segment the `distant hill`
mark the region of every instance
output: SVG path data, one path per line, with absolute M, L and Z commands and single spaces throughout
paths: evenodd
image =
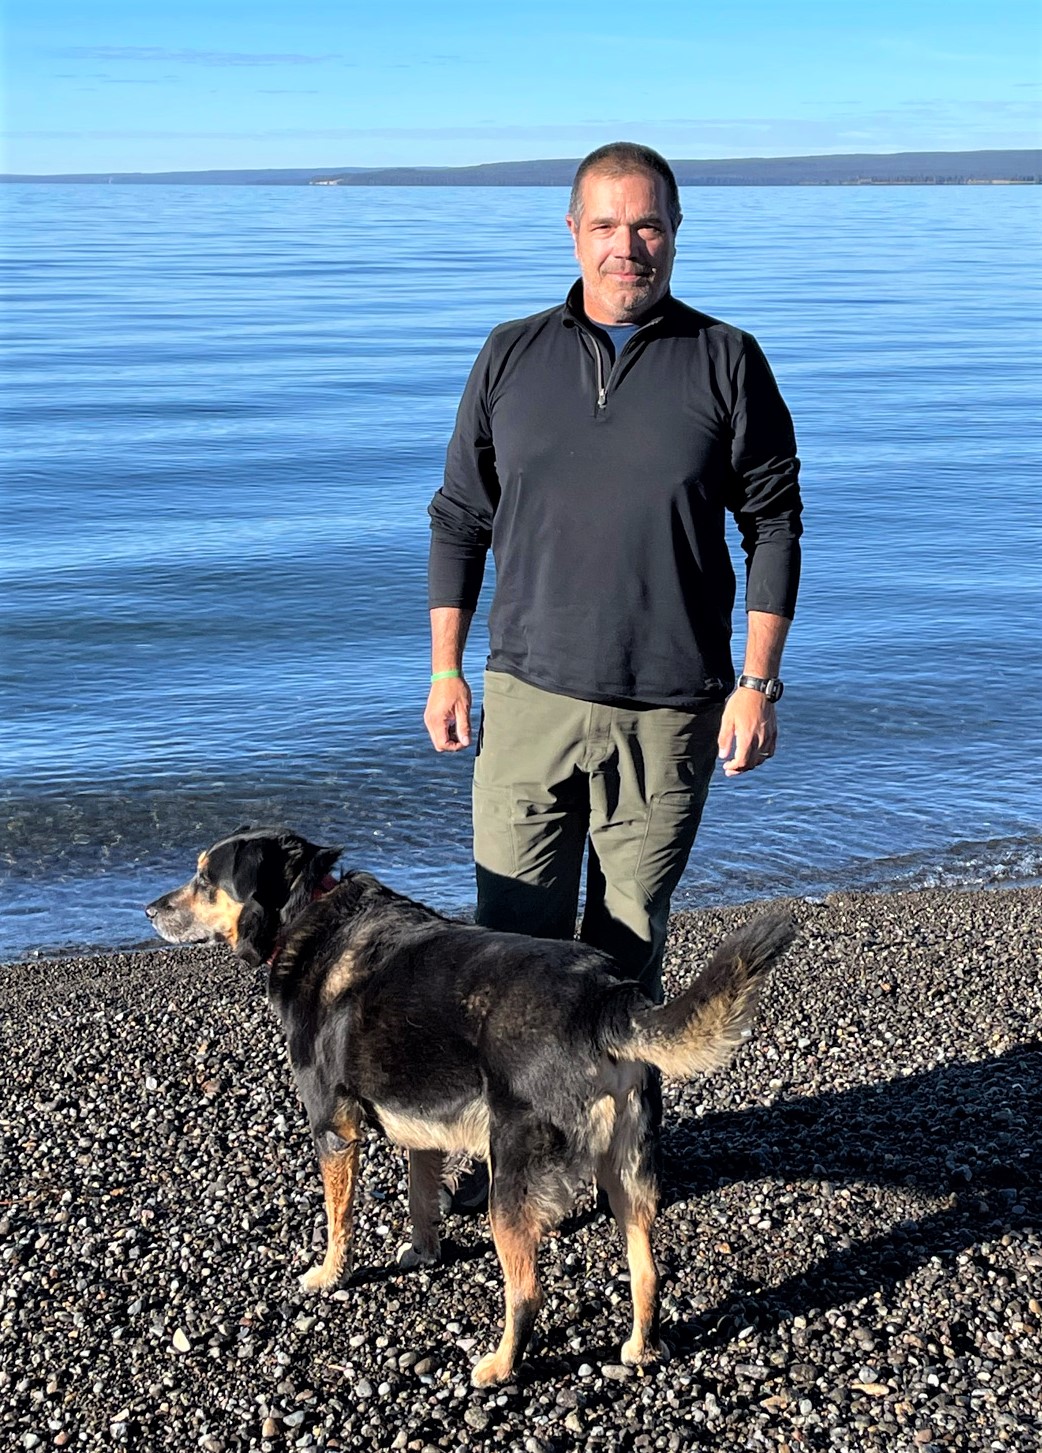
M 672 162 L 679 183 L 686 186 L 929 185 L 1021 183 L 1042 183 L 1042 149 L 945 152 L 911 152 L 766 158 L 682 160 Z M 232 170 L 44 175 L 0 175 L 0 182 L 222 185 L 437 186 L 570 186 L 578 158 L 492 163 L 466 167 L 425 167 Z
M 950 184 L 1002 181 L 1036 183 L 1042 181 L 1042 151 L 1038 150 L 869 154 L 714 160 L 678 160 L 671 163 L 679 184 L 688 186 L 761 185 Z M 579 159 L 497 163 L 465 168 L 396 168 L 345 174 L 330 173 L 325 180 L 341 185 L 409 186 L 570 186 Z
M 319 169 L 309 168 L 244 170 L 236 169 L 192 171 L 70 174 L 0 174 L 0 182 L 15 182 L 81 184 L 202 185 L 308 185 L 317 178 L 332 175 L 350 177 L 359 168 Z

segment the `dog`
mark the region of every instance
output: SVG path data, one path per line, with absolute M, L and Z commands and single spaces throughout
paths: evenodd
M 292 831 L 240 830 L 201 853 L 194 877 L 144 910 L 161 937 L 176 943 L 222 942 L 250 966 L 268 965 L 268 996 L 283 1026 L 298 1090 L 306 1109 L 321 1171 L 328 1233 L 324 1260 L 301 1279 L 308 1292 L 334 1289 L 348 1271 L 360 1147 L 368 1126 L 408 1150 L 411 1239 L 397 1258 L 407 1268 L 439 1260 L 438 1197 L 446 1152 L 464 1152 L 490 1166 L 490 1227 L 505 1279 L 505 1326 L 498 1348 L 477 1362 L 471 1381 L 479 1387 L 508 1381 L 524 1352 L 543 1299 L 536 1266 L 539 1241 L 563 1219 L 581 1183 L 593 1178 L 606 1195 L 626 1242 L 633 1307 L 632 1330 L 620 1353 L 625 1365 L 648 1365 L 659 1359 L 658 1279 L 650 1238 L 658 1201 L 648 1069 L 682 1079 L 723 1066 L 748 1033 L 764 975 L 794 936 L 787 916 L 759 917 L 725 942 L 693 985 L 666 1005 L 653 1006 L 633 983 L 619 980 L 607 955 L 579 942 L 552 941 L 494 931 L 454 920 L 396 893 L 365 872 L 330 873 L 342 850 L 316 846 Z

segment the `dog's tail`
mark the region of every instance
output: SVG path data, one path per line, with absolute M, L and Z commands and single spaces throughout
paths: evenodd
M 696 981 L 678 997 L 659 1007 L 642 1007 L 633 1014 L 627 1030 L 610 1046 L 620 1059 L 639 1061 L 656 1067 L 671 1078 L 686 1079 L 699 1072 L 708 1072 L 725 1065 L 741 1042 L 749 1036 L 759 995 L 768 969 L 794 939 L 796 929 L 788 915 L 778 914 L 757 917 L 723 942 Z

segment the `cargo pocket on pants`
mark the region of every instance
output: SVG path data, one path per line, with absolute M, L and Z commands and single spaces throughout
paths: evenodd
M 514 832 L 511 820 L 513 808 L 512 793 L 507 789 L 482 786 L 475 781 L 472 785 L 474 856 L 476 865 L 502 877 L 515 877 L 518 872 L 518 859 Z
M 635 880 L 650 904 L 670 896 L 676 887 L 683 872 L 696 837 L 707 793 L 674 790 L 652 795 L 649 801 L 644 835 L 634 875 Z

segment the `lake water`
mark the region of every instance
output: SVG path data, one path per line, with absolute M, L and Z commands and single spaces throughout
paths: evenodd
M 470 904 L 469 758 L 435 756 L 421 724 L 429 666 L 424 592 L 427 515 L 465 373 L 490 327 L 559 302 L 574 275 L 560 190 L 8 186 L 2 591 L 3 815 L 1 957 L 66 946 L 114 947 L 148 938 L 141 904 L 188 875 L 198 849 L 243 822 L 281 821 L 346 848 L 345 861 L 448 910 Z M 678 903 L 689 905 L 844 888 L 1037 881 L 1042 875 L 1040 588 L 1040 189 L 1028 187 L 688 189 L 673 288 L 679 296 L 758 335 L 797 421 L 806 503 L 805 573 L 799 613 L 786 657 L 779 754 L 768 767 L 738 782 L 717 779 Z M 480 624 L 467 655 L 476 686 L 484 653 Z

